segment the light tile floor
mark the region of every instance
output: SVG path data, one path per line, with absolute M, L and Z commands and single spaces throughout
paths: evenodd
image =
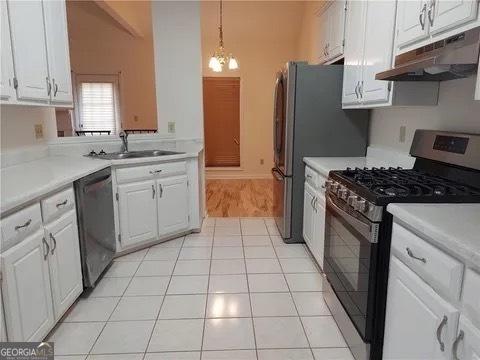
M 49 338 L 55 342 L 56 360 L 213 360 L 217 359 L 240 360 L 354 360 L 323 299 L 321 276 L 305 247 L 301 244 L 286 245 L 277 234 L 272 218 L 208 218 L 201 233 L 175 239 L 116 259 L 96 288 L 90 294 L 82 296 Z

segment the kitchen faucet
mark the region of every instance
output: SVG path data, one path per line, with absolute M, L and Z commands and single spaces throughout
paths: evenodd
M 128 133 L 124 132 L 126 131 L 121 131 L 119 134 L 120 139 L 121 137 L 122 143 L 122 152 L 128 152 Z

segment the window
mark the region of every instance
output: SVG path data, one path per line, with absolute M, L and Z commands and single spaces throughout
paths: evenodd
M 77 75 L 76 79 L 77 85 L 77 96 L 76 111 L 77 117 L 77 134 L 88 135 L 104 135 L 109 134 L 113 135 L 119 132 L 120 126 L 119 115 L 118 76 L 114 75 Z

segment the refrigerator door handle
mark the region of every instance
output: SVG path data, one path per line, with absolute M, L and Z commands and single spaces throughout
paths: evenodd
M 279 181 L 282 181 L 283 180 L 283 176 L 282 175 L 276 168 L 272 168 L 272 173 L 275 178 Z

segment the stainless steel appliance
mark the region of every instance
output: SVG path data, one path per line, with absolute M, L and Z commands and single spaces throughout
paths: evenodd
M 82 178 L 74 182 L 76 201 L 81 254 L 82 270 L 84 287 L 93 287 L 100 276 L 112 261 L 116 250 L 116 245 L 113 206 L 112 177 L 110 167 L 104 169 Z
M 376 80 L 407 81 L 438 81 L 455 79 L 467 77 L 477 72 L 480 48 L 480 27 L 467 31 L 422 47 L 400 54 L 395 57 L 395 63 L 394 68 L 376 74 Z
M 324 262 L 325 279 L 324 284 L 324 297 L 354 356 L 358 360 L 382 358 L 384 326 L 392 221 L 392 216 L 385 210 L 388 203 L 480 202 L 480 135 L 464 134 L 421 130 L 417 130 L 409 153 L 416 158 L 414 169 L 391 168 L 387 169 L 349 169 L 342 171 L 331 171 L 327 182 L 326 201 L 326 224 Z
M 304 175 L 303 157 L 310 156 L 365 156 L 368 126 L 368 110 L 343 110 L 341 105 L 343 77 L 343 65 L 311 65 L 299 62 L 289 62 L 283 70 L 278 72 L 275 87 L 273 128 L 274 136 L 274 156 L 275 166 L 272 170 L 274 178 L 274 210 L 277 227 L 286 243 L 302 242 Z

